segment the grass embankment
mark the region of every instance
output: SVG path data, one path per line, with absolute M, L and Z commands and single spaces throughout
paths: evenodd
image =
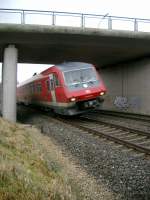
M 0 200 L 60 200 L 64 200 L 83 199 L 79 195 L 79 189 L 68 177 L 65 173 L 63 166 L 55 160 L 55 152 L 51 147 L 51 143 L 48 138 L 39 133 L 37 129 L 33 128 L 26 128 L 21 125 L 17 124 L 15 125 L 3 120 L 0 117 Z

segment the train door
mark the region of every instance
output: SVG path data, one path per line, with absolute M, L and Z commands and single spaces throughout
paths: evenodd
M 49 76 L 50 84 L 50 89 L 52 98 L 52 102 L 56 102 L 56 98 L 55 89 L 54 78 L 54 74 L 50 74 Z

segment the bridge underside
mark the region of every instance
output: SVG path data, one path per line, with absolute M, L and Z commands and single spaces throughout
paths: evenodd
M 147 114 L 150 114 L 150 110 L 146 111 L 149 104 L 149 87 L 150 83 L 149 78 L 149 71 L 150 61 L 146 61 L 141 64 L 135 61 L 136 60 L 150 56 L 150 34 L 146 33 L 123 31 L 118 31 L 94 29 L 89 29 L 75 28 L 51 26 L 32 25 L 0 24 L 0 60 L 3 64 L 3 76 L 2 74 L 3 84 L 2 113 L 4 118 L 12 121 L 16 121 L 16 98 L 17 64 L 18 62 L 23 63 L 48 63 L 46 64 L 59 63 L 65 61 L 78 61 L 89 62 L 103 68 L 101 72 L 108 90 L 108 94 L 104 106 L 105 109 L 111 109 L 129 111 Z M 118 68 L 115 67 L 116 63 L 121 63 Z M 145 89 L 146 85 L 147 93 L 143 92 Z M 127 66 L 123 64 L 128 61 Z
M 23 63 L 45 63 L 49 64 L 62 62 L 67 60 L 72 61 L 81 61 L 93 63 L 99 66 L 103 66 L 110 65 L 130 60 L 136 59 L 140 57 L 145 57 L 150 55 L 150 34 L 146 33 L 123 31 L 118 31 L 94 29 L 87 29 L 77 28 L 49 26 L 33 25 L 23 25 L 1 24 L 0 29 L 0 52 L 2 56 L 3 49 L 9 44 L 14 44 L 18 50 L 18 62 Z M 1 55 L 0 60 L 2 63 L 2 57 Z

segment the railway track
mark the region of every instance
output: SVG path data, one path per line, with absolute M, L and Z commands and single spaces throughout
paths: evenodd
M 83 116 L 76 118 L 70 118 L 72 119 L 66 118 L 68 119 L 59 117 L 61 116 L 56 116 L 54 117 L 49 115 L 42 111 L 43 112 L 38 112 L 44 117 L 49 118 L 60 121 L 67 124 L 80 129 L 81 130 L 85 131 L 94 135 L 105 138 L 110 141 L 120 144 L 129 148 L 145 154 L 146 155 L 150 156 L 150 133 L 145 131 L 137 130 L 133 128 L 129 128 L 119 125 L 108 122 L 101 121 L 100 119 L 94 119 L 94 114 L 92 115 Z
M 106 138 L 106 139 L 122 145 L 135 150 L 139 152 L 143 153 L 150 156 L 150 135 L 148 132 L 135 130 L 130 128 L 127 128 L 122 126 L 111 124 L 106 122 L 102 122 L 98 120 L 93 119 L 89 117 L 80 117 L 79 119 L 73 120 L 58 118 L 63 122 L 69 124 L 74 127 L 75 127 L 92 134 L 101 137 Z
M 100 110 L 96 110 L 90 113 L 92 113 L 97 114 L 101 116 L 112 117 L 122 118 L 135 120 L 137 121 L 141 121 L 150 123 L 150 116 L 139 114 L 127 113 L 123 112 L 125 113 L 121 112 L 113 111 Z

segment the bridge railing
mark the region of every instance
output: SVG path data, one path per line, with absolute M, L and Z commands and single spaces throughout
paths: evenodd
M 137 31 L 150 32 L 150 19 L 130 18 L 126 17 L 110 16 L 108 13 L 104 15 L 89 14 L 77 13 L 64 12 L 50 11 L 27 10 L 13 9 L 0 9 L 0 23 L 6 23 L 27 24 L 40 24 L 45 25 L 62 26 L 66 26 L 86 28 L 98 28 L 112 30 L 120 30 Z

